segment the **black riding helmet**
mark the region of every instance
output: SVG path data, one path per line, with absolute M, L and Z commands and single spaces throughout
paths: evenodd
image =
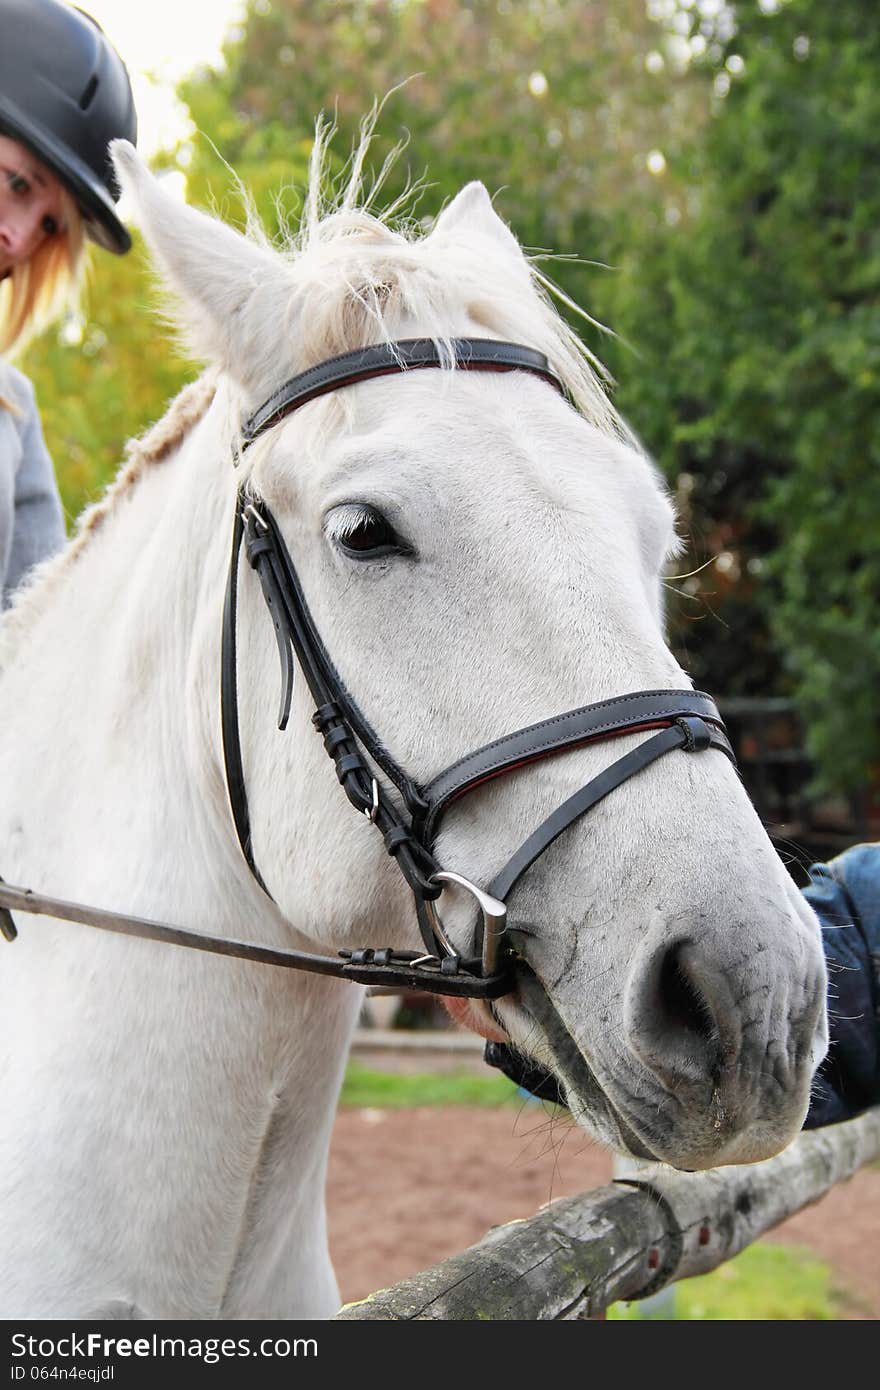
M 137 120 L 126 67 L 95 21 L 83 12 L 57 0 L 0 0 L 0 131 L 25 144 L 52 169 L 73 194 L 91 239 L 118 255 L 130 250 L 131 239 L 113 207 L 119 195 L 108 153 L 109 142 L 117 137 L 136 142 Z

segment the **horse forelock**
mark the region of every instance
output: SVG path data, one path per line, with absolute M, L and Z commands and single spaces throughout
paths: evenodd
M 433 222 L 412 216 L 413 192 L 407 192 L 382 211 L 374 207 L 395 152 L 388 158 L 372 190 L 365 190 L 363 173 L 372 136 L 372 123 L 368 121 L 349 167 L 349 176 L 342 190 L 328 195 L 327 132 L 318 126 L 301 228 L 277 247 L 290 272 L 292 337 L 287 362 L 291 373 L 304 370 L 328 358 L 382 341 L 389 342 L 409 331 L 435 340 L 441 349 L 468 324 L 490 336 L 517 341 L 544 353 L 582 415 L 605 433 L 632 444 L 634 438 L 609 399 L 610 375 L 557 310 L 551 296 L 557 294 L 588 321 L 590 316 L 566 299 L 530 258 L 504 251 L 481 230 L 462 227 L 456 237 L 432 238 Z M 266 250 L 272 244 L 254 209 L 248 205 L 248 235 Z M 271 359 L 276 370 L 280 355 L 274 349 Z M 267 379 L 267 393 L 279 383 Z
M 520 342 L 544 353 L 584 417 L 610 436 L 631 441 L 631 436 L 607 396 L 591 353 L 564 321 L 550 301 L 538 272 L 530 266 L 526 283 L 520 267 L 489 258 L 476 236 L 437 246 L 416 231 L 402 236 L 360 211 L 332 216 L 333 238 L 308 245 L 292 263 L 297 311 L 296 370 L 303 370 L 330 357 L 382 341 L 391 342 L 417 324 L 417 336 L 433 338 L 441 349 L 468 324 L 486 336 Z

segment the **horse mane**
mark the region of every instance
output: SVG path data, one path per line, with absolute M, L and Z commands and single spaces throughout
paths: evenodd
M 433 338 L 453 371 L 450 325 L 465 315 L 491 335 L 524 343 L 545 354 L 579 412 L 605 435 L 639 446 L 607 396 L 610 376 L 557 310 L 552 295 L 589 321 L 589 315 L 560 292 L 531 259 L 506 254 L 482 237 L 449 238 L 440 246 L 429 241 L 430 228 L 405 213 L 413 198 L 411 189 L 383 212 L 371 210 L 399 150 L 395 148 L 368 189 L 365 169 L 377 116 L 376 109 L 362 123 L 360 140 L 340 181 L 332 183 L 328 150 L 334 130 L 319 119 L 311 157 L 304 211 L 298 232 L 285 232 L 280 242 L 270 239 L 243 184 L 238 180 L 249 240 L 282 256 L 290 274 L 292 319 L 296 318 L 296 340 L 289 345 L 291 371 L 301 371 L 329 357 L 400 336 L 401 322 L 418 322 L 420 335 Z M 173 399 L 163 417 L 140 438 L 127 442 L 120 469 L 102 497 L 82 512 L 70 543 L 62 552 L 34 569 L 0 622 L 0 672 L 7 665 L 19 642 L 51 600 L 70 567 L 148 468 L 167 459 L 209 409 L 216 390 L 217 368 L 208 368 Z M 278 382 L 279 344 L 266 341 L 263 361 L 251 365 L 265 377 L 268 394 Z M 347 392 L 323 402 L 326 409 L 347 410 Z
M 117 506 L 121 498 L 130 491 L 147 467 L 163 461 L 177 448 L 206 413 L 214 398 L 216 387 L 216 372 L 209 368 L 192 382 L 185 385 L 170 403 L 164 415 L 141 436 L 128 441 L 124 448 L 124 461 L 102 497 L 83 511 L 78 520 L 74 538 L 64 554 L 72 560 Z

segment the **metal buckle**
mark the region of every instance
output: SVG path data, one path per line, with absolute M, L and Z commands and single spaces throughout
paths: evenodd
M 505 904 L 484 891 L 459 874 L 449 871 L 436 871 L 429 880 L 432 884 L 445 884 L 450 883 L 460 886 L 473 896 L 481 912 L 483 930 L 482 967 L 484 974 L 493 976 L 496 972 L 501 938 L 506 930 L 507 909 Z M 449 955 L 459 957 L 459 953 L 449 940 L 438 915 L 434 900 L 425 900 L 424 909 L 432 930 Z
M 363 813 L 370 823 L 375 824 L 379 809 L 379 787 L 375 777 L 371 779 L 372 797 L 372 802 L 371 806 L 363 808 Z
M 264 533 L 268 533 L 269 529 L 268 524 L 260 513 L 255 504 L 252 500 L 248 500 L 241 514 L 245 520 L 251 520 L 256 527 Z

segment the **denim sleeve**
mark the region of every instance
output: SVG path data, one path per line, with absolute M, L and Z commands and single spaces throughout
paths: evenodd
M 829 1051 L 814 1080 L 813 1093 L 805 1129 L 848 1119 L 880 1100 L 880 1058 L 878 1004 L 880 989 L 880 844 L 855 846 L 828 864 L 815 864 L 810 871 L 810 883 L 802 892 L 820 919 L 828 973 Z

